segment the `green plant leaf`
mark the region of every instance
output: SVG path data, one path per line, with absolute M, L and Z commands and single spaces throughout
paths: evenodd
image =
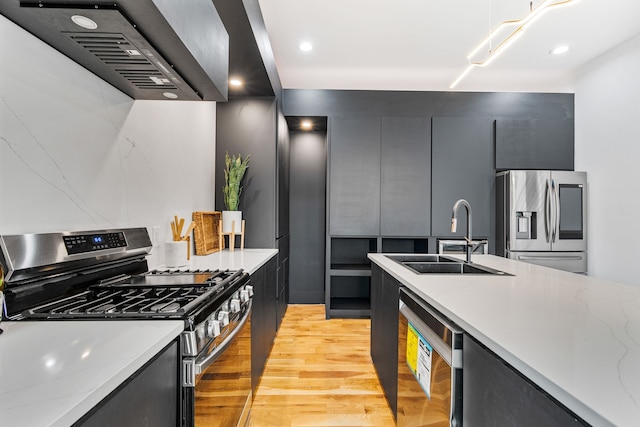
M 247 155 L 243 160 L 240 154 L 236 157 L 235 155 L 229 156 L 227 151 L 225 158 L 225 185 L 223 188 L 223 196 L 226 209 L 232 211 L 238 210 L 240 198 L 242 191 L 241 183 L 249 164 L 250 155 Z

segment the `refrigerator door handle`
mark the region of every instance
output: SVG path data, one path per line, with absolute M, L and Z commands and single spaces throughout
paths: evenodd
M 556 256 L 546 256 L 524 255 L 518 255 L 516 259 L 525 261 L 538 260 L 545 260 L 549 261 L 562 260 L 581 260 L 584 258 L 578 255 L 568 256 L 564 256 L 560 255 Z
M 549 243 L 550 241 L 550 219 L 551 221 L 550 214 L 550 185 L 549 180 L 546 180 L 545 187 L 545 193 L 544 216 L 544 220 L 545 234 L 546 242 Z
M 558 188 L 554 180 L 551 181 L 552 195 L 553 199 L 552 200 L 553 208 L 552 233 L 551 242 L 555 243 L 559 233 L 560 212 L 559 211 L 559 197 Z

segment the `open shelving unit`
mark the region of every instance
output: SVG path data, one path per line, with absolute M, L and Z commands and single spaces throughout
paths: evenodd
M 428 253 L 428 238 L 403 238 L 372 236 L 364 236 L 344 237 L 328 236 L 327 241 L 327 267 L 325 296 L 326 318 L 366 318 L 370 316 L 371 270 L 371 263 L 367 256 L 368 253 Z
M 325 296 L 326 317 L 370 317 L 369 295 L 370 291 L 371 266 L 367 254 L 371 252 L 377 252 L 378 244 L 376 237 L 330 237 L 326 247 L 329 249 L 327 282 Z

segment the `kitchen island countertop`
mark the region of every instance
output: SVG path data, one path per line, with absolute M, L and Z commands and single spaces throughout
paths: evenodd
M 371 260 L 454 322 L 575 413 L 594 426 L 636 426 L 640 417 L 640 288 L 515 261 L 490 255 L 473 255 L 472 262 L 512 274 L 513 276 L 416 274 L 382 254 L 368 254 Z

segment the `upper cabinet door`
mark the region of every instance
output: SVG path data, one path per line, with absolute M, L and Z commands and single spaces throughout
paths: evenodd
M 432 127 L 432 235 L 437 236 L 450 236 L 461 237 L 465 234 L 467 221 L 466 211 L 462 207 L 458 217 L 458 228 L 455 234 L 450 231 L 452 208 L 457 200 L 463 198 L 470 203 L 472 210 L 473 237 L 489 237 L 491 233 L 492 190 L 495 177 L 495 172 L 492 166 L 493 153 L 492 148 L 492 122 L 488 119 L 458 118 L 433 118 Z
M 381 217 L 380 230 L 382 236 L 428 236 L 430 232 L 431 213 L 430 198 L 431 176 L 431 159 L 430 122 L 427 117 L 382 117 L 381 202 Z
M 331 117 L 330 123 L 329 152 L 330 150 L 329 175 L 329 233 L 334 236 L 365 235 L 379 236 L 380 228 L 380 133 L 381 121 L 379 117 Z
M 574 120 L 512 119 L 496 119 L 496 169 L 500 170 L 513 169 L 562 170 L 574 170 Z

